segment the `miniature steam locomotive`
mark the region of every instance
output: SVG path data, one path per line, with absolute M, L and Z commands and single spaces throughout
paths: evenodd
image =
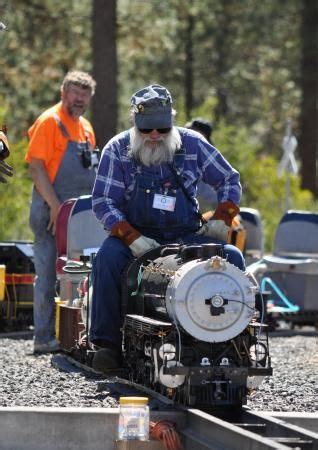
M 148 252 L 131 263 L 123 277 L 122 311 L 123 315 L 123 365 L 124 377 L 157 391 L 181 404 L 208 409 L 229 406 L 240 406 L 245 403 L 248 389 L 258 383 L 261 378 L 272 373 L 266 328 L 262 321 L 262 308 L 256 309 L 256 303 L 261 304 L 255 280 L 224 259 L 221 245 L 215 244 L 198 245 L 175 245 L 163 246 Z M 71 308 L 74 316 L 74 306 L 61 305 L 60 310 L 59 338 L 65 349 L 86 363 L 91 364 L 94 353 L 87 343 L 83 345 L 78 337 L 73 341 L 64 329 L 74 329 L 67 318 L 67 308 Z M 76 300 L 77 309 L 81 308 L 82 325 L 74 331 L 82 335 L 89 326 L 89 297 L 86 292 L 81 301 Z

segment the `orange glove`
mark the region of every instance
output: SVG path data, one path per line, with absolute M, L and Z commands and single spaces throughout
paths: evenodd
M 134 241 L 141 236 L 141 233 L 139 232 L 126 221 L 122 221 L 116 223 L 111 230 L 111 236 L 113 236 L 117 237 L 128 246 Z
M 232 202 L 230 201 L 227 201 L 220 203 L 217 207 L 211 219 L 212 220 L 223 220 L 227 226 L 231 226 L 233 218 L 238 214 L 240 210 L 239 207 Z

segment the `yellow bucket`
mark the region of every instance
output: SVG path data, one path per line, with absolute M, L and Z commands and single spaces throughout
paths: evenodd
M 5 298 L 5 282 L 6 266 L 4 265 L 0 265 L 0 301 L 3 301 Z
M 56 312 L 55 319 L 55 328 L 56 338 L 59 339 L 59 333 L 60 315 L 60 306 L 67 303 L 67 299 L 66 301 L 61 300 L 61 298 L 59 297 L 55 297 Z

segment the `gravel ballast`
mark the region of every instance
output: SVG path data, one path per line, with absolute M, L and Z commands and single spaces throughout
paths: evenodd
M 1 363 L 0 372 L 0 407 L 33 406 L 60 407 L 118 407 L 118 400 L 100 388 L 104 377 L 90 373 L 83 373 L 77 368 L 70 372 L 59 369 L 52 365 L 52 355 L 32 355 L 33 343 L 32 338 L 22 339 L 16 339 L 0 337 L 0 359 Z M 274 372 L 272 377 L 266 377 L 258 390 L 254 391 L 248 399 L 247 405 L 253 410 L 257 411 L 296 412 L 318 412 L 318 339 L 317 334 L 309 333 L 304 335 L 270 337 L 270 350 Z

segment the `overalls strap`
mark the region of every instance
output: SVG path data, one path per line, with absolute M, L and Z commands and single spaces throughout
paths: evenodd
M 69 133 L 68 132 L 65 126 L 62 122 L 59 116 L 55 113 L 54 116 L 54 118 L 58 126 L 61 131 L 63 136 L 68 139 L 70 139 Z
M 172 164 L 168 162 L 168 167 L 174 176 L 176 180 L 177 183 L 182 190 L 185 196 L 194 207 L 197 208 L 197 204 L 186 188 L 183 182 L 181 175 L 180 169 L 178 169 L 177 164 L 178 159 L 177 157 L 182 155 L 183 156 L 182 163 L 184 160 L 184 155 L 185 153 L 183 147 L 179 148 L 175 154 L 175 158 Z M 203 216 L 200 210 L 197 210 L 197 214 L 203 224 L 207 222 L 205 218 Z

